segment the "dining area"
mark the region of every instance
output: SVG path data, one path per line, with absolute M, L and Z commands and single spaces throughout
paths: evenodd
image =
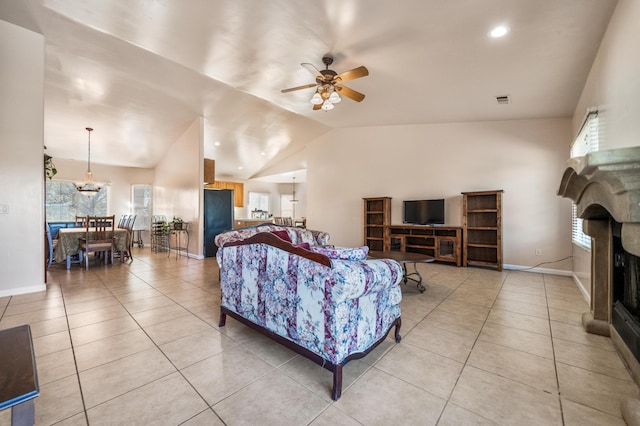
M 133 231 L 136 215 L 122 215 L 116 224 L 115 214 L 110 216 L 77 216 L 74 222 L 46 224 L 48 253 L 47 254 L 47 267 L 50 267 L 52 262 L 65 265 L 68 270 L 75 264 L 79 264 L 88 270 L 90 265 L 114 263 L 114 259 L 119 259 L 121 263 L 127 260 L 133 260 L 131 253 Z

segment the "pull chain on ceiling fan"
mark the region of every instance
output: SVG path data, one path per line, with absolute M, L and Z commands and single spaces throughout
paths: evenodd
M 313 110 L 323 110 L 327 111 L 333 109 L 335 104 L 341 101 L 340 94 L 357 102 L 361 102 L 365 97 L 365 95 L 341 84 L 343 82 L 367 76 L 369 74 L 367 68 L 363 66 L 338 74 L 334 71 L 328 68 L 333 62 L 333 57 L 329 55 L 325 55 L 322 60 L 325 65 L 325 69 L 320 71 L 313 65 L 309 63 L 302 63 L 301 66 L 308 70 L 316 79 L 316 83 L 280 90 L 283 93 L 315 87 L 316 91 L 309 101 L 313 104 Z

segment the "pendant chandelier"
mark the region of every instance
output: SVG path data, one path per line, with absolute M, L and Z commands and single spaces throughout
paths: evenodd
M 298 203 L 299 201 L 300 200 L 296 199 L 295 188 L 295 177 L 293 177 L 292 192 L 292 199 L 289 201 L 292 203 Z
M 86 129 L 88 132 L 88 160 L 87 171 L 85 175 L 84 183 L 80 184 L 76 184 L 76 189 L 81 193 L 88 196 L 93 196 L 99 192 L 101 188 L 95 184 L 90 167 L 90 135 L 94 128 L 87 127 Z
M 300 200 L 296 199 L 295 188 L 295 177 L 293 177 L 292 190 L 292 198 L 290 201 L 292 205 L 292 214 L 294 220 L 295 218 L 295 206 L 299 201 Z

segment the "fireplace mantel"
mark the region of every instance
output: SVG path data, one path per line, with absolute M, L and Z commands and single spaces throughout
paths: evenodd
M 593 152 L 583 157 L 577 157 L 568 161 L 558 191 L 558 195 L 570 199 L 576 204 L 578 217 L 585 219 L 607 219 L 611 217 L 622 225 L 622 242 L 625 250 L 640 257 L 640 147 L 635 147 Z
M 592 238 L 591 257 L 591 299 L 590 312 L 585 312 L 582 316 L 582 323 L 587 332 L 611 337 L 613 344 L 625 360 L 637 382 L 640 382 L 640 363 L 621 335 L 612 324 L 612 319 L 620 325 L 620 314 L 613 309 L 614 267 L 614 234 L 620 237 L 621 244 L 625 251 L 640 257 L 640 146 L 634 147 L 594 152 L 568 161 L 557 194 L 570 199 L 576 204 L 578 217 L 583 218 L 583 231 Z M 623 417 L 628 424 L 640 424 L 640 399 L 630 399 L 624 403 L 621 409 Z

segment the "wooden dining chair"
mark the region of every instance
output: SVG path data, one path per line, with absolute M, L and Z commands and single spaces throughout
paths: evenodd
M 274 223 L 274 224 L 278 225 L 289 226 L 293 226 L 293 219 L 290 217 L 273 217 Z
M 85 225 L 85 237 L 80 239 L 80 249 L 84 252 L 85 266 L 88 271 L 89 266 L 89 253 L 104 252 L 105 265 L 110 258 L 112 265 L 113 261 L 115 248 L 115 215 L 111 216 L 88 216 Z M 94 229 L 89 225 L 94 225 Z
M 86 227 L 87 221 L 87 216 L 80 216 L 76 215 L 75 218 L 75 227 Z
M 119 230 L 120 229 L 124 229 L 127 222 L 129 218 L 129 215 L 122 215 L 120 218 L 118 225 Z
M 118 227 L 127 230 L 126 249 L 122 251 L 117 250 L 115 256 L 120 258 L 123 263 L 125 259 L 133 260 L 132 254 L 131 250 L 133 246 L 133 228 L 137 215 L 128 215 L 125 222 L 122 227 L 119 225 Z

